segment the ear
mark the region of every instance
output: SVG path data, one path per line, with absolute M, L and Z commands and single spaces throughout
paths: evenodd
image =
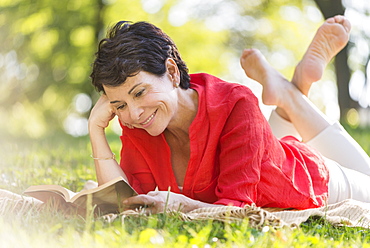
M 173 83 L 174 87 L 178 87 L 180 83 L 180 73 L 178 67 L 176 63 L 172 58 L 168 58 L 165 63 L 166 65 L 167 72 L 170 79 Z

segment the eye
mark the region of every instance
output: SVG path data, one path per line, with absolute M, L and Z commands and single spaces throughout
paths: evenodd
M 119 110 L 123 109 L 126 105 L 127 104 L 123 104 L 121 105 L 120 105 L 115 109 Z
M 145 89 L 143 89 L 139 91 L 135 94 L 135 97 L 139 97 L 144 93 Z

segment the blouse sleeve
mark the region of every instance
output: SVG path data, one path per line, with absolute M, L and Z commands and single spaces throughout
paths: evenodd
M 128 137 L 123 130 L 123 134 L 120 138 L 122 143 L 122 146 L 120 155 L 121 159 L 120 162 L 120 166 L 125 173 L 131 186 L 140 194 L 146 193 L 150 191 L 155 189 L 156 185 L 155 181 L 149 167 L 148 168 L 147 162 L 143 156 L 143 154 L 140 150 L 140 148 L 134 144 L 133 140 Z
M 228 118 L 224 125 L 219 142 L 220 151 L 219 155 L 220 167 L 220 173 L 216 190 L 216 194 L 218 198 L 215 204 L 242 206 L 256 202 L 257 198 L 257 185 L 260 180 L 261 165 L 263 162 L 263 157 L 266 145 L 266 141 L 271 135 L 268 124 L 259 107 L 257 99 L 250 90 L 243 87 L 237 87 L 229 94 L 229 99 L 235 98 L 229 102 L 229 107 L 230 110 Z

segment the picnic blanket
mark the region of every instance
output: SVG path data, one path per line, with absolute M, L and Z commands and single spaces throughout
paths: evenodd
M 341 202 L 323 207 L 314 209 L 310 209 L 297 211 L 281 211 L 271 213 L 277 218 L 283 220 L 286 224 L 291 225 L 298 225 L 307 220 L 311 216 L 319 216 L 325 219 L 329 222 L 334 225 L 343 225 L 347 226 L 356 227 L 370 228 L 370 203 L 366 203 L 358 201 L 352 199 L 348 199 Z
M 9 214 L 19 214 L 21 215 L 25 213 L 34 209 L 38 209 L 44 203 L 32 197 L 30 197 L 22 196 L 18 194 L 5 190 L 0 189 L 0 216 L 6 215 Z
M 286 226 L 293 227 L 298 226 L 312 216 L 319 216 L 325 219 L 333 225 L 343 225 L 353 227 L 357 227 L 370 228 L 370 204 L 349 199 L 344 201 L 334 204 L 319 208 L 303 210 L 283 210 L 268 208 L 261 208 L 254 205 L 246 206 L 243 208 L 231 206 L 200 208 L 187 213 L 175 212 L 168 212 L 174 214 L 187 221 L 197 220 L 212 219 L 220 221 L 229 222 L 240 221 L 247 218 L 250 226 L 258 228 L 264 226 L 281 227 Z M 23 214 L 33 209 L 39 209 L 42 204 L 42 202 L 33 198 L 23 196 L 4 190 L 0 190 L 0 216 L 10 214 Z M 120 214 L 111 214 L 103 216 L 106 220 L 111 221 L 117 218 L 124 218 L 128 216 L 134 216 L 143 215 L 139 210 L 129 210 L 125 211 Z
M 253 205 L 243 207 L 245 208 L 230 206 L 200 208 L 187 213 L 181 213 L 177 212 L 171 213 L 178 215 L 184 220 L 202 220 L 211 219 L 226 222 L 233 222 L 242 220 L 247 218 L 251 227 L 257 228 L 261 228 L 265 226 L 270 226 L 278 228 L 286 226 L 291 227 L 296 227 L 307 220 L 310 216 L 318 216 L 323 218 L 333 225 L 338 226 L 344 226 L 370 228 L 370 204 L 350 199 L 334 204 L 319 208 L 303 210 L 279 210 L 271 208 L 264 209 Z M 141 215 L 140 210 L 127 210 L 120 214 L 123 218 L 128 216 Z M 118 215 L 107 215 L 106 218 L 112 220 L 118 217 Z

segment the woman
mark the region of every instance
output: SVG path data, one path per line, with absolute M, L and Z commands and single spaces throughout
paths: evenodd
M 101 41 L 91 75 L 93 84 L 102 94 L 92 111 L 89 120 L 89 129 L 98 182 L 101 184 L 117 176 L 123 176 L 141 194 L 123 201 L 128 206 L 140 204 L 145 206 L 154 213 L 163 211 L 166 203 L 168 208 L 187 212 L 200 207 L 227 205 L 243 206 L 255 202 L 257 206 L 304 209 L 323 206 L 328 200 L 329 162 L 316 150 L 292 137 L 286 137 L 280 140 L 275 137 L 259 109 L 256 97 L 244 86 L 228 83 L 207 74 L 196 74 L 189 76 L 187 68 L 171 39 L 158 28 L 145 22 L 131 24 L 120 21 L 110 32 L 107 38 Z M 321 118 L 319 112 L 311 106 L 293 84 L 288 83 L 277 73 L 254 50 L 245 50 L 242 56 L 241 64 L 246 73 L 264 85 L 263 98 L 266 104 L 278 105 L 276 113 L 293 123 L 304 139 L 312 139 L 328 126 L 327 122 L 310 132 L 312 128 L 305 125 L 304 119 Z M 309 71 L 317 71 L 320 78 L 323 69 L 329 61 L 348 42 L 349 23 L 343 16 L 328 19 L 319 30 L 293 77 L 298 88 L 307 93 L 314 78 Z M 122 126 L 122 139 L 121 161 L 117 163 L 106 139 L 104 130 L 116 114 Z M 297 105 L 294 110 L 279 94 L 284 93 L 284 89 L 288 92 L 295 92 L 291 96 Z M 331 34 L 340 41 L 332 45 Z M 285 86 L 274 95 L 275 87 Z M 329 202 L 332 202 L 330 195 L 334 195 L 329 188 Z M 300 107 L 310 113 L 303 115 Z M 317 55 L 317 48 L 323 55 Z M 278 83 L 274 84 L 275 75 Z

